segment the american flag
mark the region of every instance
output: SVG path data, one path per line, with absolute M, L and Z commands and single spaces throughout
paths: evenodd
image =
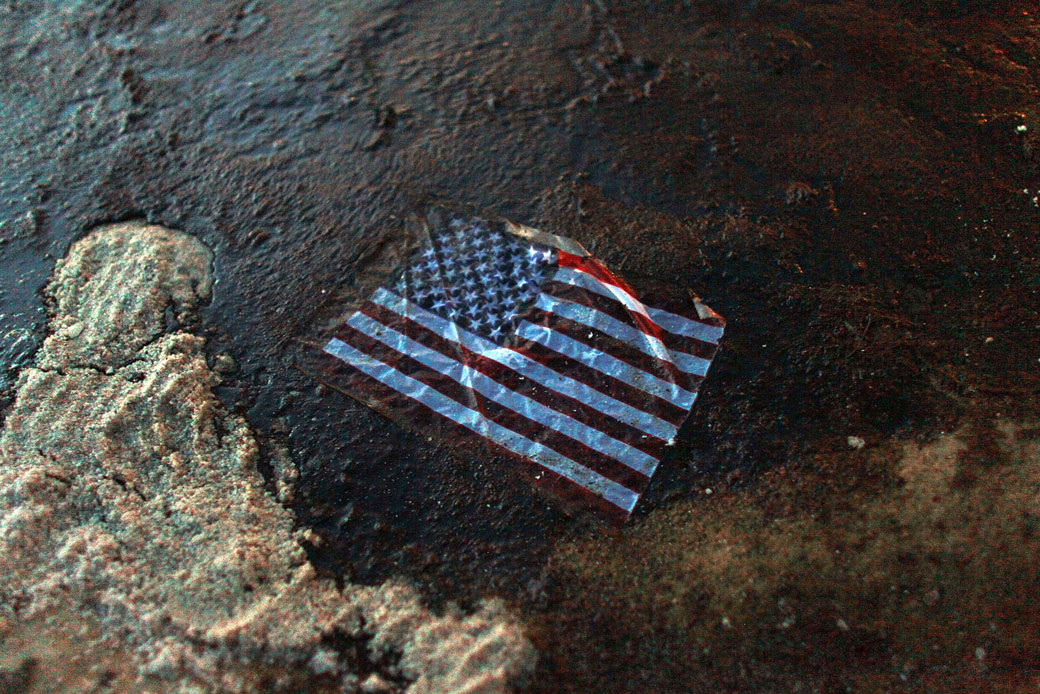
M 428 237 L 409 262 L 352 314 L 324 347 L 326 376 L 334 386 L 417 432 L 438 434 L 459 445 L 481 439 L 525 469 L 534 481 L 568 502 L 617 522 L 628 518 L 695 400 L 723 332 L 724 320 L 697 300 L 687 301 L 686 315 L 645 305 L 634 290 L 574 241 L 506 221 L 437 217 L 428 228 Z

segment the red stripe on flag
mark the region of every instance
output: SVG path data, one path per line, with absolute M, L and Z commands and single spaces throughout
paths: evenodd
M 591 327 L 572 321 L 557 314 L 534 308 L 526 317 L 532 324 L 545 326 L 576 341 L 600 351 L 669 383 L 691 392 L 696 392 L 704 377 L 680 372 L 672 362 L 653 357 L 635 347 Z M 645 398 L 654 396 L 646 393 Z M 688 411 L 682 410 L 684 414 Z
M 569 267 L 587 273 L 604 283 L 614 285 L 635 298 L 636 293 L 632 287 L 612 273 L 607 268 L 590 256 L 582 257 L 560 250 L 558 254 L 558 265 L 562 267 Z
M 634 301 L 639 302 L 636 291 L 632 287 L 612 273 L 603 265 L 592 257 L 582 257 L 563 251 L 558 251 L 558 265 L 562 267 L 568 267 L 585 273 L 605 284 L 611 285 L 628 294 Z M 630 319 L 640 330 L 649 335 L 665 340 L 665 331 L 646 316 L 636 311 L 628 310 Z
M 362 313 L 433 349 L 482 373 L 510 390 L 520 393 L 544 405 L 569 416 L 614 438 L 657 458 L 663 454 L 665 441 L 650 435 L 580 401 L 541 385 L 501 364 L 447 339 L 407 318 L 373 302 L 368 302 L 360 308 Z
M 616 299 L 607 297 L 564 282 L 550 280 L 542 285 L 542 291 L 548 295 L 593 308 L 621 322 L 631 322 L 634 315 L 641 315 L 631 311 L 622 303 Z M 662 341 L 669 350 L 686 353 L 709 360 L 713 359 L 718 349 L 717 345 L 690 337 L 665 331 Z
M 477 438 L 488 451 L 514 464 L 533 485 L 548 493 L 550 499 L 563 502 L 564 508 L 570 515 L 590 514 L 615 526 L 620 526 L 629 518 L 629 513 L 583 487 L 528 458 L 517 454 L 455 422 L 422 403 L 408 397 L 333 356 L 321 353 L 321 366 L 328 385 L 382 414 L 405 429 L 424 437 L 435 434 L 452 447 L 457 447 L 460 454 L 472 458 L 474 454 L 472 446 L 466 444 Z
M 569 357 L 539 343 L 534 341 L 517 338 L 514 350 L 547 367 L 581 381 L 593 389 L 607 394 L 616 399 L 665 421 L 677 427 L 681 425 L 688 415 L 688 411 L 662 398 L 632 386 L 619 379 L 580 363 Z
M 533 420 L 434 370 L 409 356 L 390 347 L 345 324 L 336 335 L 343 341 L 371 357 L 389 365 L 406 375 L 428 386 L 462 405 L 478 412 L 487 418 L 529 439 L 539 443 L 599 474 L 639 493 L 648 485 L 649 478 L 618 461 L 557 430 Z

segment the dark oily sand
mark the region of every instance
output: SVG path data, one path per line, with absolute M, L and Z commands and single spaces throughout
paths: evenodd
M 257 1 L 45 0 L 0 3 L 0 222 L 0 416 L 8 416 L 16 374 L 30 364 L 45 336 L 46 313 L 38 294 L 72 241 L 99 224 L 138 218 L 189 232 L 214 250 L 214 296 L 190 331 L 207 337 L 208 354 L 234 357 L 215 394 L 290 452 L 299 480 L 276 466 L 272 484 L 321 543 L 306 546 L 316 568 L 347 582 L 374 585 L 404 573 L 420 583 L 428 600 L 470 602 L 497 590 L 550 627 L 538 637 L 541 692 L 937 691 L 928 672 L 960 672 L 948 691 L 1023 691 L 1020 679 L 1040 670 L 1032 610 L 1029 565 L 1008 564 L 1018 602 L 953 601 L 948 596 L 1000 595 L 999 582 L 956 567 L 1002 551 L 982 541 L 956 543 L 948 554 L 899 552 L 876 564 L 889 579 L 846 615 L 827 615 L 832 598 L 862 591 L 844 572 L 798 573 L 795 551 L 784 564 L 760 538 L 789 517 L 838 544 L 849 510 L 898 492 L 902 444 L 926 444 L 970 417 L 1040 417 L 1040 300 L 1040 21 L 1035 0 L 657 0 L 478 2 L 473 0 Z M 339 290 L 354 288 L 375 252 L 400 246 L 399 223 L 413 196 L 453 196 L 513 219 L 575 238 L 632 281 L 663 280 L 688 286 L 729 320 L 726 343 L 688 424 L 618 545 L 566 520 L 492 462 L 464 463 L 293 371 L 285 354 Z M 728 567 L 765 583 L 750 613 L 703 608 L 725 584 L 700 560 L 718 526 L 753 551 Z M 1022 508 L 985 514 L 1027 547 L 1035 500 L 1021 497 Z M 994 478 L 993 458 L 972 437 L 956 484 Z M 876 541 L 841 543 L 841 559 L 893 545 L 902 526 L 882 515 Z M 1023 616 L 1000 634 L 1023 634 L 1003 650 L 980 638 L 1000 611 Z M 52 673 L 64 634 L 35 655 L 36 688 Z M 11 658 L 36 625 L 20 624 L 0 649 Z M 129 663 L 117 644 L 84 651 Z M 29 672 L 17 658 L 2 665 L 13 681 Z M 860 628 L 878 603 L 888 624 Z M 369 643 L 332 637 L 338 654 Z M 858 454 L 845 443 L 850 435 L 868 442 Z
M 301 548 L 291 514 L 268 492 L 257 469 L 258 444 L 244 419 L 226 412 L 212 392 L 220 380 L 205 362 L 203 339 L 184 329 L 167 330 L 167 326 L 191 323 L 193 311 L 211 295 L 213 253 L 194 237 L 155 226 L 132 223 L 103 227 L 73 245 L 46 291 L 52 303 L 50 330 L 34 367 L 23 370 L 0 440 L 0 645 L 0 667 L 8 685 L 49 692 L 47 663 L 68 651 L 70 665 L 59 672 L 72 682 L 59 691 L 95 691 L 123 681 L 142 691 L 245 691 L 307 687 L 312 691 L 499 692 L 532 664 L 533 653 L 517 624 L 499 603 L 484 603 L 473 613 L 431 614 L 407 586 L 391 583 L 375 587 L 342 586 L 318 577 Z M 121 658 L 103 667 L 76 666 L 73 656 L 92 651 L 121 653 Z
M 1040 534 L 1040 430 L 1033 424 L 1003 420 L 978 420 L 925 445 L 887 440 L 876 446 L 853 439 L 844 449 L 822 453 L 804 469 L 768 472 L 761 490 L 735 494 L 724 485 L 704 488 L 699 498 L 680 502 L 626 529 L 611 548 L 587 539 L 561 544 L 554 559 L 560 582 L 556 599 L 569 607 L 543 619 L 548 623 L 545 667 L 563 670 L 582 687 L 536 687 L 534 691 L 614 691 L 614 681 L 628 681 L 622 691 L 633 691 L 636 681 L 648 692 L 1014 692 L 1035 691 L 1040 681 L 1040 609 L 1032 598 L 1040 581 Z M 609 647 L 624 656 L 609 661 L 577 657 L 576 647 L 556 635 L 574 631 L 602 635 L 580 651 Z M 845 468 L 874 469 L 876 483 L 853 482 Z
M 553 543 L 574 527 L 492 465 L 466 465 L 293 372 L 284 353 L 313 323 L 324 298 L 355 284 L 373 252 L 400 244 L 398 220 L 414 197 L 445 194 L 580 241 L 633 282 L 664 280 L 691 288 L 731 322 L 726 343 L 689 423 L 638 509 L 642 516 L 693 493 L 704 475 L 740 474 L 749 483 L 833 437 L 929 436 L 956 423 L 980 393 L 995 410 L 1011 406 L 1037 416 L 1038 230 L 1040 23 L 1032 0 L 806 0 L 619 2 L 428 0 L 196 2 L 0 2 L 0 276 L 0 356 L 8 378 L 26 365 L 44 335 L 39 290 L 72 240 L 100 223 L 139 218 L 189 231 L 213 248 L 220 290 L 202 313 L 210 350 L 229 352 L 237 365 L 216 393 L 262 432 L 283 438 L 299 471 L 293 509 L 325 542 L 310 555 L 325 572 L 368 585 L 405 573 L 428 586 L 432 599 L 469 599 L 493 590 L 523 600 L 544 577 Z M 14 393 L 0 378 L 0 408 Z

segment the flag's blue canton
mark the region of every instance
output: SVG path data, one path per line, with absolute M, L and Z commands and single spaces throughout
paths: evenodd
M 395 291 L 425 309 L 450 320 L 462 327 L 502 344 L 514 330 L 521 316 L 538 295 L 540 286 L 556 265 L 555 252 L 548 246 L 532 243 L 480 220 L 455 219 L 444 229 L 431 231 L 430 239 L 415 255 L 396 284 Z

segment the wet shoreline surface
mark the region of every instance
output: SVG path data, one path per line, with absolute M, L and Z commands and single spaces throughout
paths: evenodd
M 222 364 L 217 396 L 256 429 L 270 489 L 277 455 L 285 450 L 300 476 L 285 499 L 307 537 L 307 555 L 324 577 L 371 586 L 401 575 L 415 582 L 431 604 L 472 606 L 488 595 L 501 596 L 528 618 L 541 657 L 535 690 L 754 691 L 854 683 L 862 689 L 925 686 L 934 653 L 968 655 L 941 676 L 1005 690 L 1040 660 L 1030 639 L 974 645 L 952 631 L 900 640 L 899 616 L 918 614 L 911 598 L 895 600 L 889 626 L 865 626 L 836 613 L 831 592 L 810 590 L 796 559 L 763 545 L 745 568 L 762 585 L 753 615 L 771 624 L 769 634 L 725 627 L 720 585 L 667 528 L 740 536 L 719 514 L 730 508 L 747 534 L 815 522 L 837 547 L 845 506 L 876 508 L 849 533 L 865 557 L 892 517 L 884 500 L 906 486 L 906 446 L 947 446 L 958 430 L 968 453 L 950 454 L 959 470 L 940 495 L 966 495 L 997 468 L 1029 459 L 1029 422 L 1037 417 L 1037 282 L 1040 25 L 1029 3 L 890 2 L 624 3 L 199 3 L 177 9 L 150 2 L 6 4 L 0 11 L 5 80 L 0 127 L 1 353 L 9 365 L 3 396 L 9 408 L 17 371 L 32 362 L 46 331 L 42 288 L 71 243 L 101 224 L 135 218 L 185 231 L 213 250 L 215 285 L 198 321 L 211 365 Z M 637 285 L 642 277 L 688 287 L 729 320 L 726 341 L 694 412 L 627 529 L 617 535 L 567 518 L 493 460 L 473 460 L 411 435 L 293 370 L 291 355 L 338 295 L 356 285 L 376 251 L 401 242 L 402 218 L 431 196 L 448 196 L 580 241 Z M 975 594 L 986 573 L 959 573 L 909 541 L 895 566 L 879 559 L 872 569 L 920 597 Z M 968 532 L 942 550 L 959 557 L 982 551 Z M 999 507 L 1025 533 L 1030 501 Z M 926 588 L 920 563 L 936 562 L 942 579 Z M 823 617 L 776 628 L 799 610 Z M 856 679 L 860 667 L 880 670 L 877 680 Z M 857 582 L 849 574 L 822 572 L 826 580 Z M 1018 421 L 1014 434 L 992 424 Z

